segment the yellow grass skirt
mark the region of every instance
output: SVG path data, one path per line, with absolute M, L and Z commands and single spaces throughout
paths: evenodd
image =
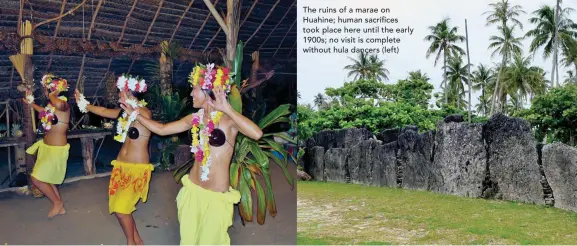
M 187 174 L 181 180 L 183 186 L 177 196 L 178 218 L 180 226 L 181 245 L 230 245 L 230 239 L 228 233 L 228 228 L 232 225 L 233 219 L 233 205 L 239 202 L 241 197 L 240 192 L 230 187 L 228 192 L 216 192 L 205 189 L 191 182 Z
M 151 173 L 154 169 L 153 164 L 143 164 L 127 163 L 114 160 L 111 163 L 113 167 L 109 185 L 109 213 L 113 213 L 130 214 L 136 210 L 136 205 L 141 198 L 143 203 L 147 201 Z
M 37 154 L 36 161 L 31 175 L 38 180 L 50 184 L 62 184 L 65 177 L 70 145 L 68 144 L 61 146 L 53 146 L 45 144 L 43 140 L 39 140 L 27 149 L 25 153 L 32 155 Z

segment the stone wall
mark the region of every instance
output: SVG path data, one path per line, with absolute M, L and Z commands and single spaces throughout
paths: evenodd
M 535 140 L 529 123 L 521 119 L 508 117 L 498 113 L 485 124 L 471 124 L 462 122 L 462 117 L 451 116 L 438 123 L 435 131 L 419 133 L 417 127 L 411 126 L 400 129 L 386 129 L 375 136 L 365 129 L 347 129 L 320 132 L 307 141 L 305 161 L 305 171 L 313 176 L 313 180 L 362 184 L 374 186 L 393 187 L 429 191 L 466 197 L 499 199 L 537 204 L 545 204 L 565 209 L 577 211 L 577 160 L 577 149 L 561 144 L 552 144 L 540 147 Z

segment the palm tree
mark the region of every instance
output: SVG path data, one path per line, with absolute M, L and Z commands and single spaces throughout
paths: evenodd
M 492 115 L 494 110 L 494 106 L 496 101 L 503 101 L 503 98 L 499 98 L 496 96 L 502 96 L 502 93 L 495 93 L 499 90 L 503 91 L 500 87 L 500 77 L 510 58 L 517 54 L 523 53 L 521 48 L 522 44 L 521 42 L 522 38 L 520 37 L 513 37 L 514 27 L 502 26 L 498 27 L 498 28 L 500 32 L 501 36 L 491 36 L 490 39 L 492 41 L 489 46 L 489 49 L 494 49 L 491 55 L 493 58 L 496 54 L 500 54 L 502 58 L 501 68 L 497 76 L 496 84 L 494 88 L 493 95 L 491 110 L 490 114 Z
M 385 61 L 384 59 L 382 60 L 377 57 L 378 56 L 374 54 L 369 57 L 370 64 L 372 65 L 371 75 L 370 79 L 375 79 L 378 81 L 388 81 L 389 79 L 388 74 L 389 76 L 389 70 L 385 68 L 385 64 L 384 66 Z
M 567 71 L 566 79 L 565 79 L 564 83 L 577 83 L 577 74 L 573 71 Z
M 465 64 L 461 56 L 452 56 L 449 61 L 446 67 L 445 66 L 447 80 L 449 87 L 449 95 L 446 95 L 452 99 L 454 99 L 457 108 L 462 109 L 461 104 L 465 105 L 463 97 L 465 94 L 465 88 L 463 83 L 468 83 L 468 72 L 469 64 Z
M 543 5 L 537 10 L 533 12 L 534 17 L 533 17 L 528 20 L 537 26 L 533 29 L 528 31 L 525 36 L 534 38 L 533 39 L 530 46 L 530 52 L 535 52 L 539 47 L 544 47 L 543 56 L 546 59 L 553 54 L 553 63 L 551 72 L 552 80 L 553 82 L 554 71 L 556 71 L 558 62 L 555 51 L 560 44 L 563 47 L 573 40 L 574 37 L 577 37 L 577 24 L 572 21 L 568 15 L 575 9 L 569 8 L 564 8 L 558 12 L 557 26 L 555 23 L 555 8 L 545 5 Z
M 525 14 L 525 12 L 520 5 L 511 6 L 508 0 L 501 0 L 500 2 L 488 4 L 492 9 L 492 11 L 488 11 L 483 13 L 483 15 L 488 14 L 486 21 L 487 21 L 487 25 L 497 24 L 501 24 L 501 26 L 507 26 L 509 21 L 513 22 L 513 26 L 519 26 L 522 30 L 524 25 L 516 18 L 521 14 Z
M 577 41 L 576 39 L 572 39 L 563 45 L 562 44 L 563 53 L 564 57 L 560 61 L 567 67 L 574 65 L 575 70 L 577 73 Z
M 508 0 L 501 0 L 501 1 L 494 3 L 488 5 L 493 9 L 482 14 L 488 14 L 486 21 L 487 21 L 487 25 L 499 24 L 499 28 L 503 36 L 507 40 L 512 41 L 506 38 L 513 38 L 512 32 L 515 26 L 519 26 L 522 31 L 523 25 L 517 18 L 520 14 L 524 14 L 525 12 L 520 5 L 511 5 Z M 499 86 L 499 82 L 502 71 L 503 70 L 499 70 L 497 77 L 496 84 L 494 87 L 493 95 L 491 100 L 492 102 L 491 110 L 490 114 L 492 115 L 494 110 L 495 102 L 496 93 Z M 512 50 L 502 49 L 501 53 L 502 57 L 501 67 L 504 67 L 507 62 Z M 513 24 L 509 29 L 508 24 L 509 21 L 513 22 Z M 496 48 L 497 45 L 492 46 L 495 42 L 488 47 L 491 48 Z M 511 35 L 504 35 L 508 33 Z
M 384 66 L 384 60 L 379 60 L 376 55 L 367 56 L 364 52 L 360 52 L 357 60 L 349 57 L 353 62 L 353 64 L 345 66 L 344 69 L 351 70 L 348 74 L 349 77 L 355 75 L 354 80 L 363 79 L 375 79 L 379 81 L 388 80 L 388 76 L 389 72 Z
M 481 108 L 477 108 L 478 112 L 482 112 L 483 116 L 487 114 L 487 97 L 486 90 L 489 85 L 494 79 L 494 74 L 492 69 L 487 67 L 481 63 L 477 68 L 477 70 L 472 73 L 473 75 L 472 81 L 473 83 L 473 91 L 481 91 L 480 100 L 479 104 Z M 481 99 L 483 100 L 481 103 Z
M 436 66 L 439 60 L 442 52 L 443 54 L 443 65 L 444 71 L 443 73 L 444 77 L 441 86 L 444 87 L 444 93 L 445 104 L 449 103 L 448 102 L 447 81 L 447 73 L 446 68 L 447 64 L 447 60 L 450 56 L 463 55 L 466 53 L 463 49 L 456 45 L 457 42 L 461 42 L 465 41 L 465 37 L 457 34 L 458 30 L 458 27 L 450 27 L 448 21 L 449 23 L 450 18 L 446 18 L 434 26 L 429 26 L 430 34 L 423 38 L 427 41 L 431 43 L 426 53 L 426 57 L 429 58 L 431 54 L 436 53 L 434 65 Z
M 533 96 L 544 93 L 546 88 L 546 82 L 544 78 L 542 69 L 535 66 L 531 66 L 531 57 L 524 57 L 520 54 L 516 54 L 513 58 L 512 63 L 505 70 L 503 77 L 503 84 L 500 89 L 511 97 L 513 105 L 516 105 L 515 108 L 519 108 L 523 101 L 527 102 L 527 95 Z
M 324 95 L 320 93 L 318 93 L 314 98 L 314 104 L 317 108 L 318 109 L 322 109 L 326 104 L 326 99 Z
M 415 70 L 417 71 L 413 71 L 409 72 L 408 80 L 422 80 L 428 82 L 430 79 L 431 78 L 427 75 L 429 74 L 424 73 L 420 70 Z

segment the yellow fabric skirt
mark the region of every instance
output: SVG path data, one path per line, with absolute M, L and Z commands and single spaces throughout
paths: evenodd
M 61 146 L 53 146 L 45 144 L 43 140 L 39 140 L 27 149 L 25 153 L 32 155 L 37 154 L 35 164 L 31 175 L 38 180 L 50 184 L 62 184 L 65 178 L 70 145 L 68 144 Z
M 114 160 L 111 163 L 113 167 L 110 179 L 109 188 L 109 214 L 115 213 L 130 214 L 136 210 L 136 205 L 141 198 L 143 203 L 147 201 L 151 173 L 154 169 L 153 164 L 143 164 L 127 163 Z
M 241 197 L 240 192 L 230 187 L 228 192 L 216 192 L 205 189 L 191 182 L 187 174 L 181 180 L 183 186 L 177 196 L 178 218 L 180 225 L 180 245 L 230 245 L 230 238 L 228 234 L 228 228 L 233 224 L 233 205 L 239 202 Z

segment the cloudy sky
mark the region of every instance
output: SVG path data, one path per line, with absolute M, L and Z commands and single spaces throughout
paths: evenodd
M 483 13 L 492 9 L 487 5 L 498 0 L 437 0 L 433 1 L 417 0 L 353 0 L 298 0 L 298 28 L 299 32 L 298 51 L 298 89 L 302 97 L 298 103 L 312 103 L 315 95 L 323 92 L 326 87 L 339 87 L 353 78 L 347 78 L 348 71 L 342 68 L 352 63 L 348 57 L 356 58 L 358 54 L 308 54 L 303 52 L 303 48 L 311 46 L 304 41 L 303 27 L 312 27 L 316 24 L 303 24 L 301 19 L 305 16 L 314 17 L 320 14 L 304 13 L 303 6 L 308 6 L 316 8 L 326 7 L 341 8 L 345 6 L 349 8 L 367 7 L 380 8 L 388 8 L 392 11 L 388 14 L 372 14 L 372 16 L 349 15 L 345 17 L 378 17 L 384 15 L 390 18 L 398 18 L 399 22 L 395 24 L 379 24 L 393 28 L 402 28 L 411 27 L 415 29 L 412 35 L 404 34 L 394 34 L 402 40 L 399 46 L 399 54 L 379 54 L 380 58 L 386 60 L 385 66 L 390 71 L 389 80 L 385 83 L 393 83 L 400 79 L 406 78 L 409 71 L 418 70 L 427 73 L 435 87 L 435 91 L 440 91 L 439 86 L 442 81 L 442 59 L 434 67 L 434 55 L 426 59 L 426 53 L 429 43 L 424 41 L 424 37 L 429 34 L 427 27 L 437 23 L 446 17 L 451 18 L 450 25 L 459 27 L 459 34 L 465 36 L 465 18 L 468 23 L 469 46 L 471 63 L 475 65 L 482 63 L 486 65 L 491 65 L 495 62 L 500 62 L 501 58 L 497 56 L 491 57 L 492 50 L 488 50 L 489 37 L 497 34 L 497 26 L 486 26 L 486 17 Z M 519 17 L 523 24 L 523 30 L 516 29 L 515 36 L 521 36 L 534 27 L 528 20 L 532 13 L 542 5 L 555 5 L 556 0 L 509 0 L 513 4 L 522 6 L 526 13 Z M 547 73 L 546 77 L 550 80 L 550 74 L 552 63 L 552 59 L 542 59 L 542 48 L 534 55 L 533 64 L 544 68 Z M 354 44 L 337 44 L 350 48 L 354 46 L 361 47 L 380 47 L 380 45 Z M 577 9 L 577 1 L 571 1 L 565 0 L 562 6 Z M 559 70 L 560 82 L 564 80 L 568 68 L 560 66 Z M 526 38 L 523 42 L 524 48 L 524 55 L 529 55 L 530 40 Z M 473 93 L 473 104 L 478 103 L 476 99 L 481 92 Z M 577 12 L 573 12 L 570 17 L 577 21 Z M 339 39 L 339 34 L 323 36 L 327 38 L 334 37 Z M 344 14 L 336 14 L 329 15 L 323 14 L 335 18 Z M 374 25 L 355 25 L 360 28 Z M 353 26 L 353 24 L 336 24 L 342 26 Z M 465 42 L 459 45 L 465 50 Z M 328 24 L 317 24 L 322 28 Z

